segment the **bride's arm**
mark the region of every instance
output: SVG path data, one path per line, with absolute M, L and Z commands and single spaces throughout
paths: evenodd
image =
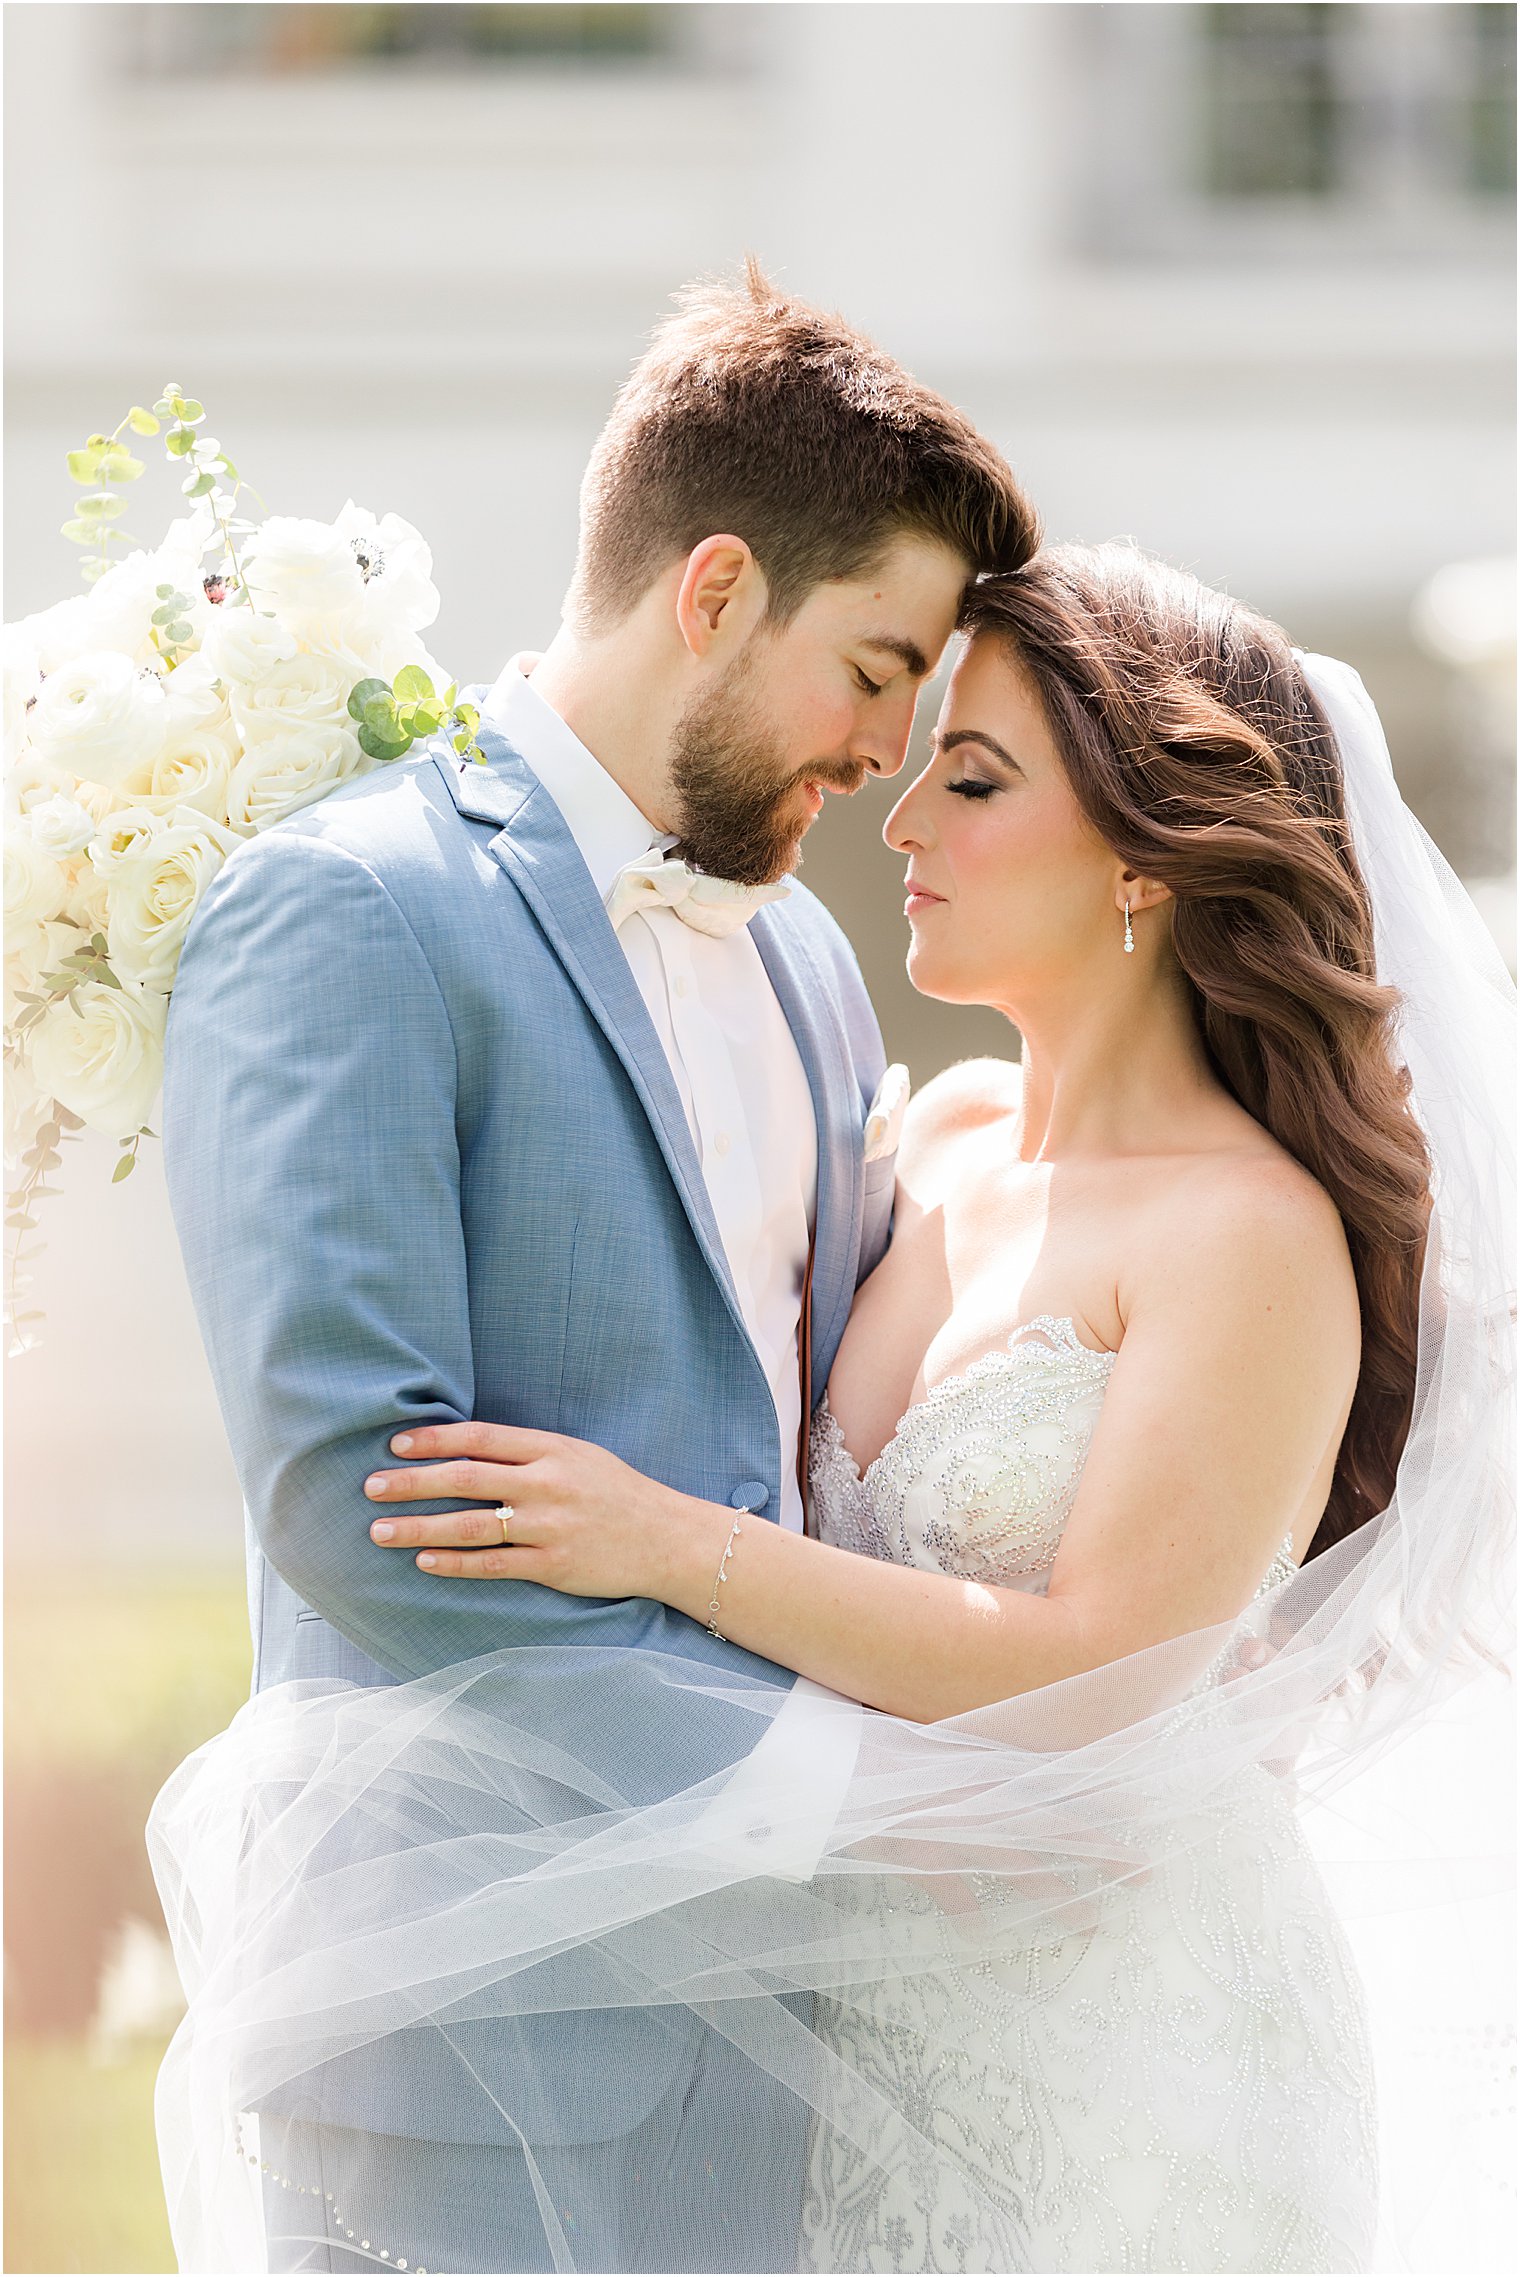
M 1329 1203 L 1301 1173 L 1267 1164 L 1214 1185 L 1198 1182 L 1126 1293 L 1125 1333 L 1046 1598 L 862 1558 L 756 1520 L 742 1521 L 719 1595 L 718 1628 L 733 1642 L 869 1705 L 919 1721 L 939 1720 L 1081 1673 L 1186 1632 L 1230 1620 L 1243 1608 L 1338 1442 L 1356 1370 L 1357 1307 L 1342 1235 Z M 705 1625 L 735 1514 L 642 1478 L 602 1450 L 550 1435 L 465 1423 L 412 1435 L 394 1451 L 413 1458 L 467 1454 L 468 1460 L 384 1475 L 383 1501 L 451 1495 L 511 1502 L 515 1513 L 504 1531 L 494 1509 L 423 1518 L 387 1513 L 393 1547 L 426 1545 L 437 1574 L 513 1577 L 588 1596 L 653 1596 Z

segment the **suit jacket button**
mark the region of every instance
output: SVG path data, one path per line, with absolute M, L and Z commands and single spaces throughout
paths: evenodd
M 730 1506 L 739 1511 L 755 1512 L 764 1508 L 769 1499 L 768 1489 L 762 1481 L 743 1481 L 734 1488 L 729 1497 Z

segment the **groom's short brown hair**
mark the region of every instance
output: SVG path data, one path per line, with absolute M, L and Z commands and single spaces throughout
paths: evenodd
M 968 575 L 1019 568 L 1038 547 L 1038 518 L 1001 455 L 952 404 L 923 386 L 844 319 L 777 293 L 751 258 L 740 283 L 708 282 L 687 289 L 624 384 L 590 460 L 582 486 L 580 552 L 569 604 L 574 618 L 592 632 L 620 622 L 664 569 L 713 533 L 731 532 L 748 543 L 768 583 L 770 614 L 784 621 L 817 584 L 866 572 L 899 532 L 936 539 L 965 559 Z

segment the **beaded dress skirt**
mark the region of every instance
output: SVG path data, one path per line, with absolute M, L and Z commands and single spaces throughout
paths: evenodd
M 1200 1817 L 1177 1823 L 1174 1841 L 1133 1880 L 1085 1889 L 1080 1861 L 1065 1875 L 1059 1923 L 969 1961 L 964 1933 L 920 1882 L 863 1881 L 858 1904 L 918 1915 L 930 1940 L 944 1924 L 946 1965 L 853 1984 L 848 2000 L 819 1996 L 814 2030 L 902 2126 L 902 2150 L 889 2159 L 865 2154 L 841 2129 L 814 2123 L 798 2266 L 815 2271 L 1358 2271 L 1370 2255 L 1376 2207 L 1374 2100 L 1360 1986 L 1287 1796 L 1271 1774 L 1253 1768 Z M 1107 1388 L 1113 1357 L 1082 1345 L 1070 1321 L 1044 1315 L 911 1410 L 862 1477 L 824 1400 L 816 1419 L 809 1476 L 814 1520 L 823 1538 L 855 1553 L 1043 1593 Z M 1260 1586 L 1265 1595 L 1294 1571 L 1285 1543 Z

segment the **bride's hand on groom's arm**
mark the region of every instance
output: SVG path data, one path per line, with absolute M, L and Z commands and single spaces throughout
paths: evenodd
M 369 1530 L 381 1548 L 412 1550 L 420 1567 L 440 1576 L 531 1581 L 571 1595 L 610 1599 L 641 1597 L 678 1603 L 686 1575 L 715 1570 L 732 1514 L 653 1481 L 600 1447 L 556 1434 L 476 1421 L 411 1429 L 393 1437 L 389 1446 L 407 1467 L 373 1473 L 365 1482 L 366 1497 L 387 1507 Z M 478 1506 L 444 1513 L 408 1514 L 406 1503 L 456 1497 Z

